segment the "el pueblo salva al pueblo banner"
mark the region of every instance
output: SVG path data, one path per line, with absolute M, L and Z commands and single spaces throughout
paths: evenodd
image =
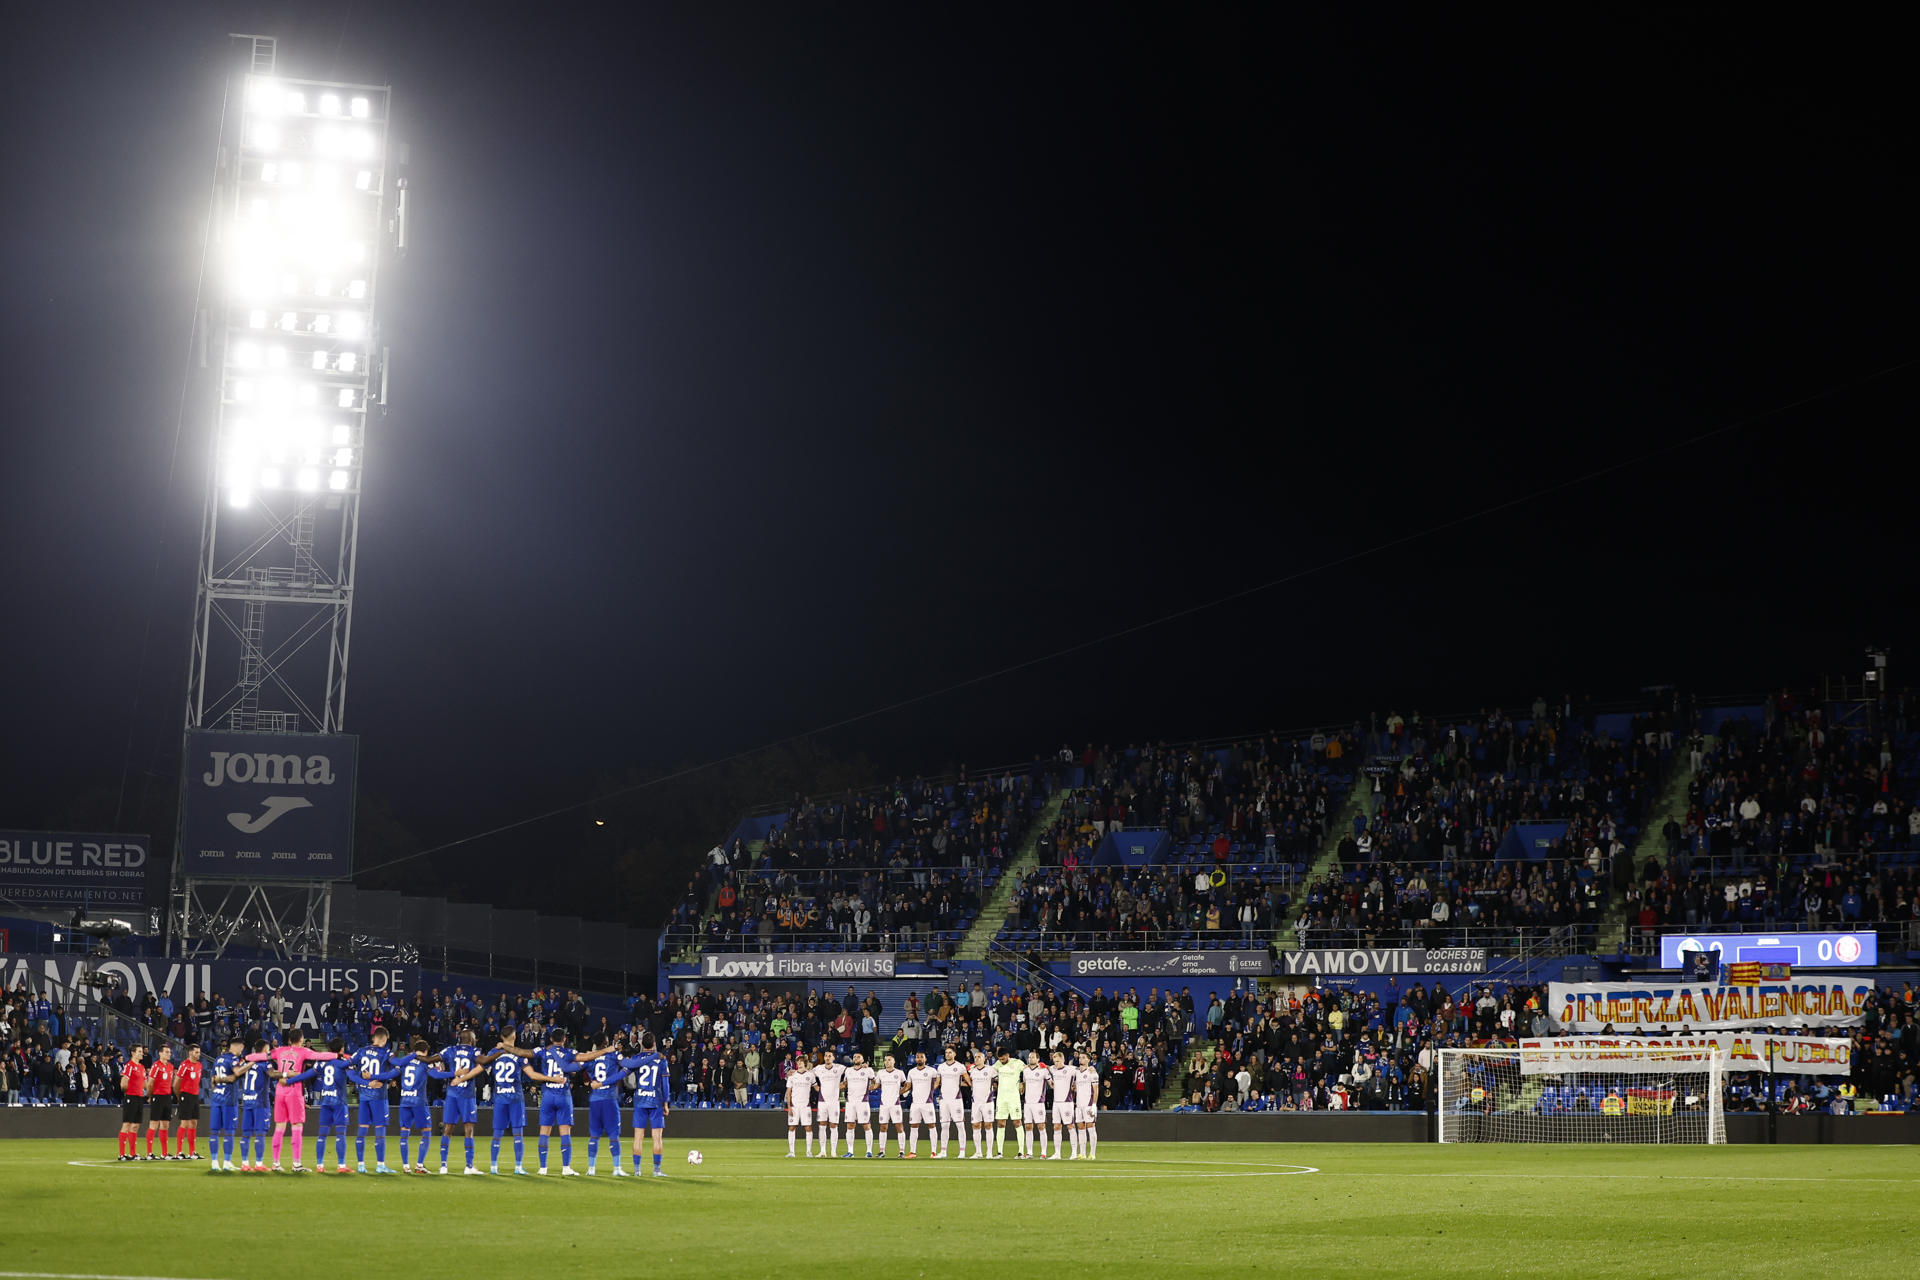
M 1685 1060 L 1666 1053 L 1656 1059 L 1644 1056 L 1644 1049 L 1662 1049 L 1695 1056 L 1702 1067 L 1716 1050 L 1722 1057 L 1723 1071 L 1766 1071 L 1770 1043 L 1773 1071 L 1788 1074 L 1847 1076 L 1851 1070 L 1851 1041 L 1847 1039 L 1773 1035 L 1767 1033 L 1719 1031 L 1696 1036 L 1580 1036 L 1549 1038 L 1524 1038 L 1519 1041 L 1522 1075 L 1560 1075 L 1570 1065 L 1606 1070 L 1658 1074 L 1686 1068 Z M 1553 1050 L 1531 1054 L 1528 1050 Z
M 1732 1030 L 1754 1027 L 1858 1027 L 1875 986 L 1872 978 L 1798 977 L 1746 988 L 1703 983 L 1549 983 L 1549 1013 L 1565 1030 L 1581 1032 L 1674 1032 L 1686 1027 L 1696 1030 Z

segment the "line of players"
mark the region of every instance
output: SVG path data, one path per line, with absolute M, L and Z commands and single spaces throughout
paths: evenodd
M 948 1158 L 950 1129 L 959 1139 L 958 1159 L 966 1159 L 967 1124 L 970 1118 L 976 1159 L 1003 1159 L 1008 1122 L 1016 1128 L 1018 1159 L 1068 1159 L 1096 1159 L 1099 1074 L 1084 1051 L 1070 1064 L 1063 1052 L 1053 1052 L 1050 1066 L 1034 1051 L 1021 1063 L 1001 1047 L 994 1062 L 976 1048 L 964 1064 L 950 1046 L 942 1063 L 929 1067 L 925 1053 L 917 1053 L 911 1070 L 899 1071 L 893 1054 L 886 1054 L 883 1069 L 875 1071 L 857 1051 L 846 1066 L 823 1047 L 787 1076 L 788 1158 L 796 1158 L 796 1140 L 804 1134 L 806 1157 L 853 1159 L 856 1125 L 864 1130 L 866 1159 L 886 1158 L 887 1134 L 892 1130 L 902 1159 L 918 1159 L 919 1131 L 928 1128 L 932 1159 Z M 846 1116 L 846 1151 L 839 1151 L 842 1114 Z M 1048 1117 L 1052 1119 L 1053 1152 L 1048 1155 Z M 909 1096 L 903 1133 L 903 1092 Z M 880 1129 L 879 1150 L 875 1151 L 875 1128 Z
M 491 1174 L 498 1174 L 501 1146 L 510 1134 L 516 1175 L 524 1175 L 524 1132 L 527 1121 L 524 1081 L 539 1086 L 537 1175 L 549 1174 L 550 1138 L 558 1132 L 561 1176 L 581 1176 L 572 1164 L 573 1099 L 569 1076 L 585 1071 L 590 1083 L 587 1176 L 595 1175 L 600 1140 L 608 1139 L 614 1177 L 639 1176 L 643 1169 L 643 1134 L 651 1138 L 654 1177 L 662 1177 L 669 1073 L 651 1033 L 643 1033 L 632 1055 L 623 1034 L 606 1046 L 578 1053 L 567 1047 L 565 1030 L 555 1029 L 538 1049 L 520 1048 L 510 1030 L 492 1051 L 482 1052 L 471 1029 L 460 1032 L 457 1043 L 435 1053 L 419 1038 L 398 1058 L 391 1053 L 386 1031 L 375 1029 L 369 1045 L 349 1055 L 338 1040 L 323 1051 L 308 1048 L 297 1031 L 277 1048 L 258 1041 L 250 1054 L 237 1038 L 207 1069 L 212 1169 L 223 1172 L 282 1172 L 283 1141 L 292 1140 L 292 1172 L 302 1173 L 308 1083 L 319 1109 L 315 1168 L 325 1173 L 325 1139 L 335 1137 L 337 1172 L 348 1173 L 345 1150 L 349 1124 L 348 1084 L 357 1091 L 355 1172 L 366 1173 L 366 1139 L 375 1140 L 375 1173 L 425 1173 L 434 1126 L 427 1082 L 446 1081 L 441 1117 L 439 1174 L 447 1174 L 452 1137 L 459 1128 L 465 1141 L 465 1175 L 481 1175 L 474 1158 L 479 1105 L 474 1081 L 487 1074 L 493 1086 Z M 633 1083 L 632 1176 L 620 1166 L 620 1088 L 629 1076 Z M 399 1080 L 400 1169 L 386 1165 L 386 1141 L 390 1118 L 388 1085 Z M 419 1137 L 419 1158 L 410 1162 L 410 1138 Z M 122 1160 L 132 1144 L 123 1126 Z M 274 1161 L 265 1159 L 270 1127 Z M 236 1135 L 240 1146 L 240 1165 L 233 1160 Z

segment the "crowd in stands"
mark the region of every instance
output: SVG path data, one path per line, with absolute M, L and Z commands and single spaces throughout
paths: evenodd
M 1293 930 L 1301 948 L 1340 947 L 1481 945 L 1510 943 L 1527 930 L 1573 927 L 1576 938 L 1591 939 L 1606 903 L 1604 883 L 1585 860 L 1556 859 L 1488 862 L 1380 863 L 1341 867 L 1305 887 Z
M 1058 843 L 1042 852 L 1042 862 L 1064 861 L 1068 850 L 1088 847 L 1079 823 L 1090 823 L 1094 837 L 1128 826 L 1165 828 L 1181 846 L 1200 841 L 1206 854 L 1218 860 L 1308 865 L 1317 855 L 1362 760 L 1356 738 L 1345 732 L 1290 739 L 1273 734 L 1217 749 L 1159 744 L 1096 751 L 1090 744 L 1080 758 L 1084 781 L 1073 844 Z
M 667 925 L 670 941 L 719 947 L 750 942 L 763 948 L 801 942 L 901 948 L 958 941 L 1044 800 L 1051 775 L 1039 770 L 973 780 L 964 769 L 952 784 L 897 780 L 890 788 L 826 799 L 797 796 L 757 851 L 740 838 L 714 848 Z
M 1687 743 L 1691 775 L 1685 819 L 1668 822 L 1660 835 L 1665 858 L 1646 858 L 1633 891 L 1633 920 L 1642 930 L 1709 925 L 1769 927 L 1843 927 L 1877 923 L 1911 931 L 1920 914 L 1920 810 L 1914 799 L 1920 780 L 1920 736 L 1906 730 L 1904 701 L 1895 706 L 1870 704 L 1851 721 L 1837 724 L 1819 700 L 1783 690 L 1763 703 L 1759 724 L 1745 718 L 1723 721 L 1711 743 L 1698 733 Z
M 126 1055 L 111 1040 L 100 1036 L 97 1020 L 70 1027 L 58 1006 L 41 995 L 20 987 L 0 995 L 0 1103 L 8 1106 L 117 1104 L 120 1100 L 119 1072 Z
M 1290 898 L 1282 885 L 1246 873 L 1233 874 L 1205 866 L 1090 866 L 1042 867 L 1029 874 L 1014 891 L 1003 937 L 1023 949 L 1050 950 L 1098 941 L 1101 946 L 1133 946 L 1148 949 L 1173 949 L 1196 938 L 1227 939 L 1244 946 L 1264 948 Z
M 1339 853 L 1344 863 L 1489 861 L 1494 857 L 1508 828 L 1519 822 L 1567 823 L 1558 857 L 1583 857 L 1607 866 L 1613 854 L 1625 849 L 1646 818 L 1658 781 L 1675 753 L 1667 709 L 1632 718 L 1624 741 L 1595 730 L 1595 719 L 1563 718 L 1536 700 L 1536 718 L 1519 726 L 1499 709 L 1486 713 L 1475 722 L 1448 724 L 1389 716 L 1391 760 L 1368 771 L 1368 813 L 1358 816 Z

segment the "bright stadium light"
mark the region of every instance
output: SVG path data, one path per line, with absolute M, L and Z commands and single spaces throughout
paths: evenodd
M 256 76 L 251 79 L 246 96 L 248 105 L 254 112 L 278 114 L 284 105 L 284 95 L 277 81 L 270 77 Z
M 375 277 L 381 247 L 374 238 L 393 223 L 384 208 L 389 182 L 385 91 L 267 74 L 255 63 L 228 126 L 240 152 L 226 185 L 220 250 L 227 296 L 221 403 L 225 421 L 216 434 L 214 481 L 232 508 L 259 507 L 255 494 L 289 491 L 307 501 L 335 504 L 359 492 L 363 434 L 371 389 L 372 359 L 364 344 L 375 330 Z

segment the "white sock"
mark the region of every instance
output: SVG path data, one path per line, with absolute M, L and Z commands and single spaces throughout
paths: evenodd
M 1091 1126 L 1086 1130 L 1089 1149 L 1088 1154 L 1092 1155 L 1097 1153 L 1097 1129 Z
M 837 1156 L 840 1137 L 840 1127 L 836 1125 L 831 1129 L 832 1134 L 833 1152 Z M 853 1150 L 851 1133 L 849 1133 L 848 1140 L 848 1150 L 850 1154 Z
M 795 1153 L 796 1145 L 796 1130 L 790 1126 L 788 1133 L 788 1142 L 790 1155 Z

